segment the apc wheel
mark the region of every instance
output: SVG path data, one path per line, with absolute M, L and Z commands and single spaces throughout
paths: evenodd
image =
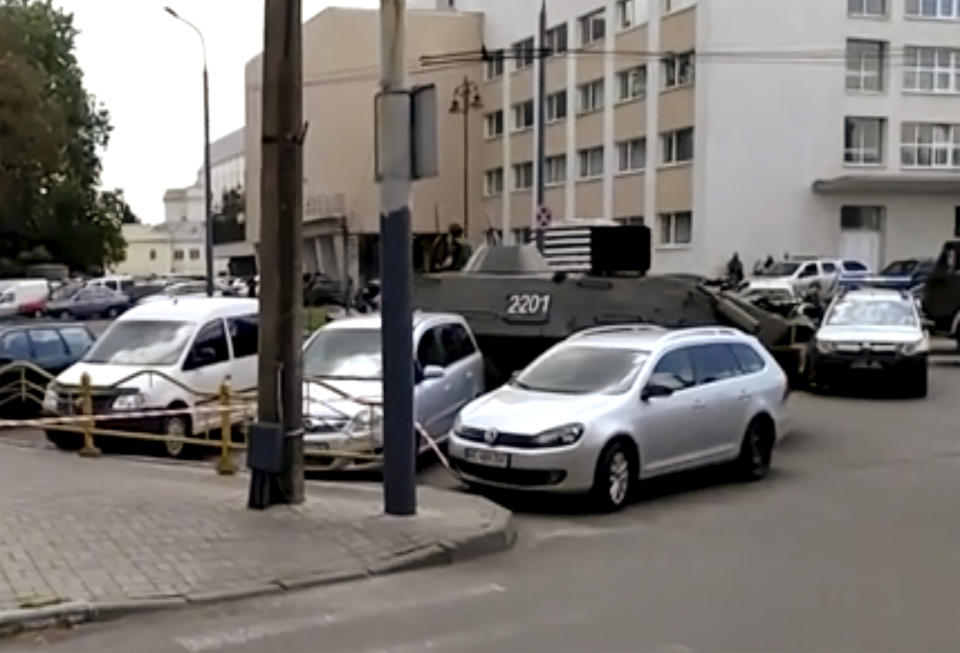
M 185 438 L 191 435 L 190 421 L 188 417 L 178 415 L 169 417 L 164 421 L 163 428 L 163 434 L 171 438 Z M 163 442 L 165 452 L 169 457 L 178 459 L 187 457 L 190 453 L 191 447 L 181 439 L 165 439 Z
M 736 474 L 741 480 L 748 481 L 760 480 L 767 476 L 771 464 L 774 436 L 771 426 L 760 419 L 754 419 L 748 427 L 742 442 L 740 453 L 735 463 Z
M 622 440 L 615 440 L 606 446 L 599 456 L 592 491 L 593 498 L 598 508 L 603 511 L 608 512 L 619 510 L 627 503 L 633 488 L 633 484 L 637 477 L 637 468 L 635 452 Z

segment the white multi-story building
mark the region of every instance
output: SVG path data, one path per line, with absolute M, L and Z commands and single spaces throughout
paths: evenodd
M 547 39 L 538 42 L 539 1 L 426 0 L 411 4 L 407 45 L 411 83 L 436 82 L 442 103 L 464 76 L 477 83 L 479 105 L 468 124 L 471 237 L 489 225 L 510 233 L 530 227 L 537 208 L 537 54 L 545 51 L 545 202 L 556 220 L 603 219 L 645 223 L 653 232 L 653 272 L 685 271 L 716 275 L 735 250 L 747 266 L 768 256 L 812 254 L 855 256 L 877 266 L 899 256 L 936 254 L 943 241 L 960 233 L 960 0 L 546 0 Z M 304 25 L 305 118 L 311 125 L 304 151 L 307 199 L 314 193 L 342 197 L 344 233 L 376 233 L 377 209 L 372 167 L 372 98 L 377 83 L 376 14 L 371 10 L 327 10 Z M 416 183 L 413 204 L 415 232 L 426 235 L 461 215 L 462 115 L 441 114 L 439 178 Z M 253 166 L 259 162 L 259 56 L 247 66 L 247 156 Z M 258 239 L 260 221 L 258 206 L 248 203 L 249 238 Z M 428 66 L 423 56 L 461 52 L 452 63 Z M 248 197 L 259 198 L 258 173 L 247 175 Z M 482 43 L 490 57 L 472 62 L 462 53 L 479 50 Z

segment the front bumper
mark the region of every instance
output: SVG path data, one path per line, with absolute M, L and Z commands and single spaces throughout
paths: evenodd
M 451 432 L 448 443 L 448 454 L 452 465 L 466 480 L 478 484 L 514 490 L 578 493 L 590 490 L 593 485 L 596 457 L 585 443 L 585 438 L 572 445 L 561 447 L 539 448 L 526 448 L 495 446 L 461 438 Z M 468 458 L 467 450 L 505 454 L 508 458 L 506 467 L 493 466 Z
M 857 352 L 846 352 L 836 351 L 828 353 L 824 353 L 814 349 L 811 355 L 810 363 L 818 374 L 898 371 L 925 367 L 927 363 L 927 352 L 910 355 L 905 355 L 898 352 L 875 352 L 868 350 L 861 350 Z

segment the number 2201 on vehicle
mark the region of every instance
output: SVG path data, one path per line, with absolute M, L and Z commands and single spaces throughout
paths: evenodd
M 546 293 L 524 293 L 511 293 L 506 296 L 506 311 L 505 320 L 512 321 L 544 322 L 548 320 L 551 301 L 551 296 Z

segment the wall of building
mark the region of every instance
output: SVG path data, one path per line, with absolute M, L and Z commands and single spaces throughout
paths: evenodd
M 127 244 L 126 248 L 125 259 L 116 265 L 115 272 L 120 274 L 141 275 L 145 276 L 167 274 L 171 271 L 171 263 L 172 251 L 170 244 L 169 234 L 151 225 L 132 224 L 122 226 L 122 235 Z

